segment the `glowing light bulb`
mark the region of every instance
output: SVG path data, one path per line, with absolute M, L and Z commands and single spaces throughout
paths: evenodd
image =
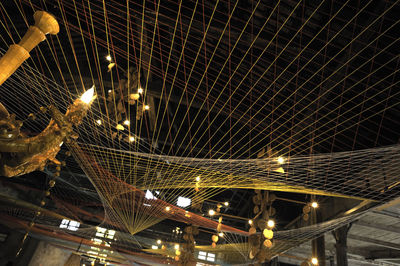
M 111 62 L 112 58 L 110 55 L 107 55 L 106 58 L 107 61 Z
M 179 244 L 175 244 L 174 246 L 175 250 L 178 250 L 179 248 Z
M 253 224 L 253 220 L 250 219 L 248 222 L 251 226 Z
M 227 206 L 225 207 L 229 206 L 229 202 L 224 202 L 224 206 Z
M 267 225 L 269 228 L 273 228 L 275 226 L 275 222 L 272 220 L 268 220 Z
M 159 239 L 157 241 L 158 246 L 159 245 L 163 242 Z
M 314 265 L 318 265 L 318 259 L 314 257 L 311 259 L 311 263 Z
M 210 215 L 211 216 L 215 215 L 215 211 L 211 209 L 208 211 L 209 216 Z
M 168 212 L 168 210 L 169 212 L 171 208 L 168 206 L 164 209 Z
M 221 231 L 218 235 L 219 237 L 223 237 L 224 235 Z
M 138 89 L 138 93 L 141 94 L 145 91 L 142 90 L 144 89 L 140 87 Z
M 311 207 L 315 208 L 319 208 L 317 207 L 319 206 L 317 202 L 315 202 L 315 201 L 311 203 Z
M 145 110 L 149 110 L 150 108 L 150 106 L 149 105 L 145 105 L 144 108 Z
M 94 86 L 91 87 L 93 88 L 91 88 L 84 93 L 80 98 L 81 101 L 87 104 L 91 104 L 90 103 L 94 98 Z
M 136 139 L 132 136 L 129 137 L 129 142 L 134 142 L 135 140 Z
M 130 125 L 130 121 L 129 120 L 125 120 L 123 123 L 124 125 L 129 126 Z
M 286 160 L 282 157 L 278 157 L 277 160 L 278 164 L 283 164 L 285 161 Z
M 101 123 L 103 122 L 99 119 L 95 121 L 97 122 L 96 123 L 99 125 L 103 124 Z
M 201 181 L 200 180 L 200 176 L 197 176 L 196 179 L 197 182 Z

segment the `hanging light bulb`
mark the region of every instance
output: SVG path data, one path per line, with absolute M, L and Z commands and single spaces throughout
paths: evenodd
M 223 232 L 221 232 L 217 235 L 220 237 L 223 237 L 224 236 Z
M 275 226 L 275 222 L 272 220 L 268 220 L 267 225 L 269 228 L 273 228 Z
M 129 142 L 134 142 L 135 140 L 136 139 L 132 136 L 129 137 Z
M 215 215 L 215 211 L 211 209 L 208 211 L 209 216 L 210 215 L 211 216 Z
M 171 208 L 168 206 L 164 209 L 168 212 L 168 210 L 169 212 Z
M 82 95 L 80 98 L 81 101 L 87 104 L 90 104 L 91 102 L 94 98 L 94 86 L 91 87 L 91 88 L 84 93 Z
M 197 182 L 201 181 L 200 180 L 200 176 L 197 176 L 196 179 Z
M 157 241 L 158 246 L 159 245 L 163 242 L 159 239 Z
M 130 121 L 129 120 L 125 120 L 123 123 L 124 125 L 129 126 L 130 125 Z
M 178 250 L 180 246 L 178 245 L 180 244 L 175 244 L 174 246 L 175 250 Z
M 111 62 L 112 60 L 112 59 L 111 55 L 107 55 L 106 58 L 107 61 Z
M 311 207 L 316 208 L 318 208 L 319 204 L 315 201 L 311 203 Z
M 142 90 L 144 89 L 140 87 L 138 89 L 138 93 L 141 94 L 145 91 Z
M 95 121 L 97 122 L 96 123 L 99 125 L 103 124 L 101 123 L 103 122 L 99 119 Z
M 150 106 L 149 105 L 145 105 L 144 108 L 145 110 L 149 110 L 150 108 Z
M 251 226 L 253 224 L 253 220 L 249 219 L 251 220 L 248 220 L 248 222 Z
M 282 164 L 286 161 L 285 160 L 284 158 L 280 156 L 280 157 L 277 158 L 277 160 L 278 164 Z
M 224 206 L 227 206 L 225 207 L 229 206 L 229 202 L 224 202 Z

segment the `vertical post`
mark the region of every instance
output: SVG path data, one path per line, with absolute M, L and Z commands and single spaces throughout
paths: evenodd
M 312 244 L 312 256 L 318 259 L 318 265 L 321 266 L 326 266 L 325 246 L 325 242 L 324 235 L 321 236 L 313 240 L 311 244 Z M 321 212 L 317 212 L 317 208 L 312 208 L 311 215 L 311 220 L 313 224 L 317 223 L 322 222 Z
M 336 241 L 335 248 L 336 248 L 336 252 L 337 266 L 348 266 L 347 251 L 347 234 L 351 227 L 351 224 L 349 224 L 341 227 L 332 232 L 334 237 Z

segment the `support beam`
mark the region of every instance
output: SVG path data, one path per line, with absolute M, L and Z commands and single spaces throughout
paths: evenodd
M 400 250 L 400 244 L 397 244 L 390 242 L 383 241 L 366 237 L 362 236 L 354 235 L 348 235 L 348 238 L 354 240 L 366 242 L 371 244 L 374 245 L 383 247 L 398 250 Z
M 347 242 L 348 232 L 351 227 L 351 223 L 350 225 L 346 225 L 339 228 L 332 232 L 333 235 L 336 241 L 335 247 L 336 247 L 337 266 L 347 266 L 348 264 L 347 251 Z
M 381 230 L 398 234 L 400 234 L 400 227 L 398 227 L 390 225 L 390 226 L 383 224 L 375 223 L 373 224 L 365 222 L 365 221 L 360 220 L 355 223 L 355 225 L 357 225 L 367 227 L 375 229 Z
M 376 260 L 379 259 L 400 259 L 400 251 L 398 250 L 392 250 L 384 249 L 386 250 L 381 250 L 371 251 L 370 254 L 366 259 Z

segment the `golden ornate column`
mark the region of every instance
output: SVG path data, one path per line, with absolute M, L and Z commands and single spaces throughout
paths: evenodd
M 37 11 L 34 15 L 35 25 L 30 27 L 24 36 L 18 44 L 11 45 L 7 52 L 0 60 L 0 85 L 2 85 L 17 69 L 24 61 L 30 57 L 30 51 L 40 43 L 46 39 L 45 35 L 49 34 L 56 35 L 59 31 L 59 25 L 55 18 L 47 12 L 41 11 Z

